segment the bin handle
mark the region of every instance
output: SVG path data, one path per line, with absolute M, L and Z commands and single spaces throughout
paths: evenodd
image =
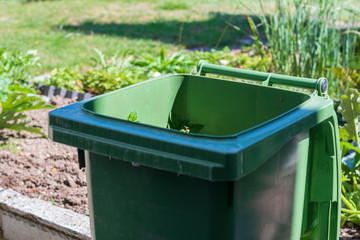
M 273 84 L 277 84 L 290 86 L 309 89 L 313 89 L 317 92 L 319 96 L 325 96 L 327 92 L 328 82 L 326 78 L 313 79 L 300 77 L 296 77 L 277 74 L 271 73 L 262 72 L 250 70 L 239 69 L 230 67 L 221 66 L 213 64 L 210 64 L 201 59 L 197 65 L 197 75 L 205 76 L 207 73 L 226 76 L 256 81 L 261 81 L 265 85 L 271 86 Z

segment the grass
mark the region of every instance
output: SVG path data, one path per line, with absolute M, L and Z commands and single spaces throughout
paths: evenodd
M 42 66 L 33 70 L 35 75 L 48 72 L 53 68 L 78 65 L 82 70 L 92 66 L 91 58 L 94 54 L 92 49 L 98 48 L 107 55 L 112 55 L 117 51 L 129 50 L 129 54 L 137 54 L 145 53 L 156 54 L 162 45 L 168 53 L 176 49 L 187 48 L 217 47 L 221 49 L 225 46 L 238 47 L 241 35 L 249 33 L 247 18 L 250 12 L 239 3 L 244 3 L 257 14 L 261 13 L 257 1 L 233 0 L 218 1 L 214 0 L 205 0 L 195 1 L 185 0 L 180 2 L 173 0 L 124 0 L 112 1 L 108 0 L 88 1 L 72 1 L 68 0 L 58 1 L 37 1 L 28 3 L 24 0 L 0 0 L 0 48 L 5 47 L 11 50 L 19 49 L 24 52 L 29 49 L 37 49 L 41 58 Z M 275 7 L 275 0 L 263 0 L 266 11 L 271 12 Z M 230 27 L 227 27 L 225 34 L 221 37 L 224 29 L 228 26 L 228 21 L 239 27 L 242 31 L 237 31 Z M 358 0 L 353 0 L 353 8 L 360 7 Z
M 92 64 L 89 59 L 93 53 L 92 49 L 97 48 L 101 50 L 107 55 L 111 55 L 115 52 L 128 50 L 130 54 L 157 53 L 162 45 L 168 51 L 184 48 L 234 46 L 238 45 L 239 32 L 229 28 L 219 43 L 219 37 L 230 19 L 232 23 L 241 26 L 247 26 L 246 16 L 247 12 L 240 9 L 238 4 L 228 0 L 220 3 L 213 0 L 192 1 L 186 0 L 179 3 L 173 0 L 168 1 L 150 0 L 137 1 L 123 0 L 114 2 L 102 0 L 104 1 L 44 1 L 25 3 L 21 1 L 0 1 L 0 47 L 5 47 L 11 50 L 18 49 L 22 51 L 29 49 L 37 49 L 41 58 L 42 66 L 34 70 L 36 74 L 47 72 L 56 67 L 72 66 L 77 65 L 81 68 L 87 68 Z

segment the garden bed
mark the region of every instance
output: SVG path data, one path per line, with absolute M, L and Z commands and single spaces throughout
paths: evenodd
M 33 134 L 25 132 L 17 133 L 13 131 L 5 130 L 1 130 L 1 139 L 3 148 L 0 152 L 0 186 L 4 188 L 9 188 L 29 197 L 38 198 L 52 203 L 57 206 L 67 208 L 79 213 L 88 214 L 88 209 L 85 169 L 79 169 L 77 158 L 77 152 L 76 148 L 54 142 L 37 134 Z M 47 134 L 48 116 L 49 109 L 27 111 L 28 116 L 33 119 L 31 125 L 38 126 Z M 58 107 L 64 106 L 74 102 L 75 100 L 58 97 L 50 97 L 50 103 Z

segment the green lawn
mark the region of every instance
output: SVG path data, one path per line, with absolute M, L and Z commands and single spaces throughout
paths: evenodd
M 0 1 L 0 47 L 5 47 L 11 50 L 19 49 L 23 51 L 30 49 L 37 49 L 43 66 L 35 70 L 36 74 L 47 72 L 56 67 L 79 65 L 82 69 L 92 65 L 90 57 L 95 56 L 93 48 L 98 48 L 108 55 L 112 55 L 117 51 L 129 51 L 129 54 L 140 54 L 144 52 L 159 53 L 160 46 L 164 46 L 167 51 L 184 48 L 239 46 L 239 38 L 245 33 L 228 28 L 224 36 L 220 37 L 227 24 L 227 20 L 248 32 L 246 18 L 248 12 L 241 5 L 230 0 L 223 1 L 209 0 L 194 1 L 186 0 L 180 2 L 172 0 L 168 1 L 158 0 L 121 0 L 119 1 L 53 1 L 22 3 L 21 1 Z
M 214 48 L 221 48 L 226 46 L 239 47 L 239 38 L 246 34 L 250 34 L 246 17 L 253 12 L 258 13 L 257 1 L 235 0 L 201 0 L 197 1 L 187 0 L 180 1 L 174 0 L 123 0 L 111 1 L 107 0 L 95 1 L 73 1 L 69 0 L 57 1 L 36 1 L 27 3 L 23 0 L 0 0 L 0 46 L 12 50 L 18 49 L 24 51 L 36 48 L 41 59 L 42 66 L 34 70 L 35 75 L 47 72 L 56 67 L 79 65 L 82 69 L 92 66 L 91 57 L 95 56 L 94 48 L 98 48 L 107 55 L 112 55 L 117 51 L 129 51 L 129 54 L 158 53 L 161 45 L 169 52 L 176 49 L 205 47 Z M 266 11 L 273 12 L 275 0 L 263 0 Z M 228 25 L 227 21 L 240 27 L 241 31 L 236 30 Z M 355 8 L 360 6 L 359 0 L 352 0 Z M 225 28 L 227 32 L 221 37 Z

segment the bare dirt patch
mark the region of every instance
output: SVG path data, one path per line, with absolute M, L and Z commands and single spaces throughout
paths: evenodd
M 79 169 L 77 158 L 77 152 L 76 148 L 54 142 L 39 135 L 25 132 L 17 133 L 13 131 L 1 130 L 0 132 L 2 140 L 17 146 L 11 148 L 11 151 L 6 149 L 0 150 L 0 186 L 4 188 L 9 188 L 29 197 L 38 198 L 49 201 L 55 205 L 62 207 L 67 208 L 79 213 L 88 213 L 88 207 L 85 169 Z M 40 127 L 47 133 L 48 123 L 48 113 L 51 109 L 30 111 L 26 114 L 34 120 L 29 124 Z M 64 106 L 76 101 L 69 99 L 63 99 L 59 97 L 50 97 L 50 103 L 58 107 Z
M 351 223 L 347 223 L 344 227 L 340 229 L 340 239 L 338 240 L 347 240 L 360 239 L 360 228 L 357 226 L 353 226 L 355 225 Z

